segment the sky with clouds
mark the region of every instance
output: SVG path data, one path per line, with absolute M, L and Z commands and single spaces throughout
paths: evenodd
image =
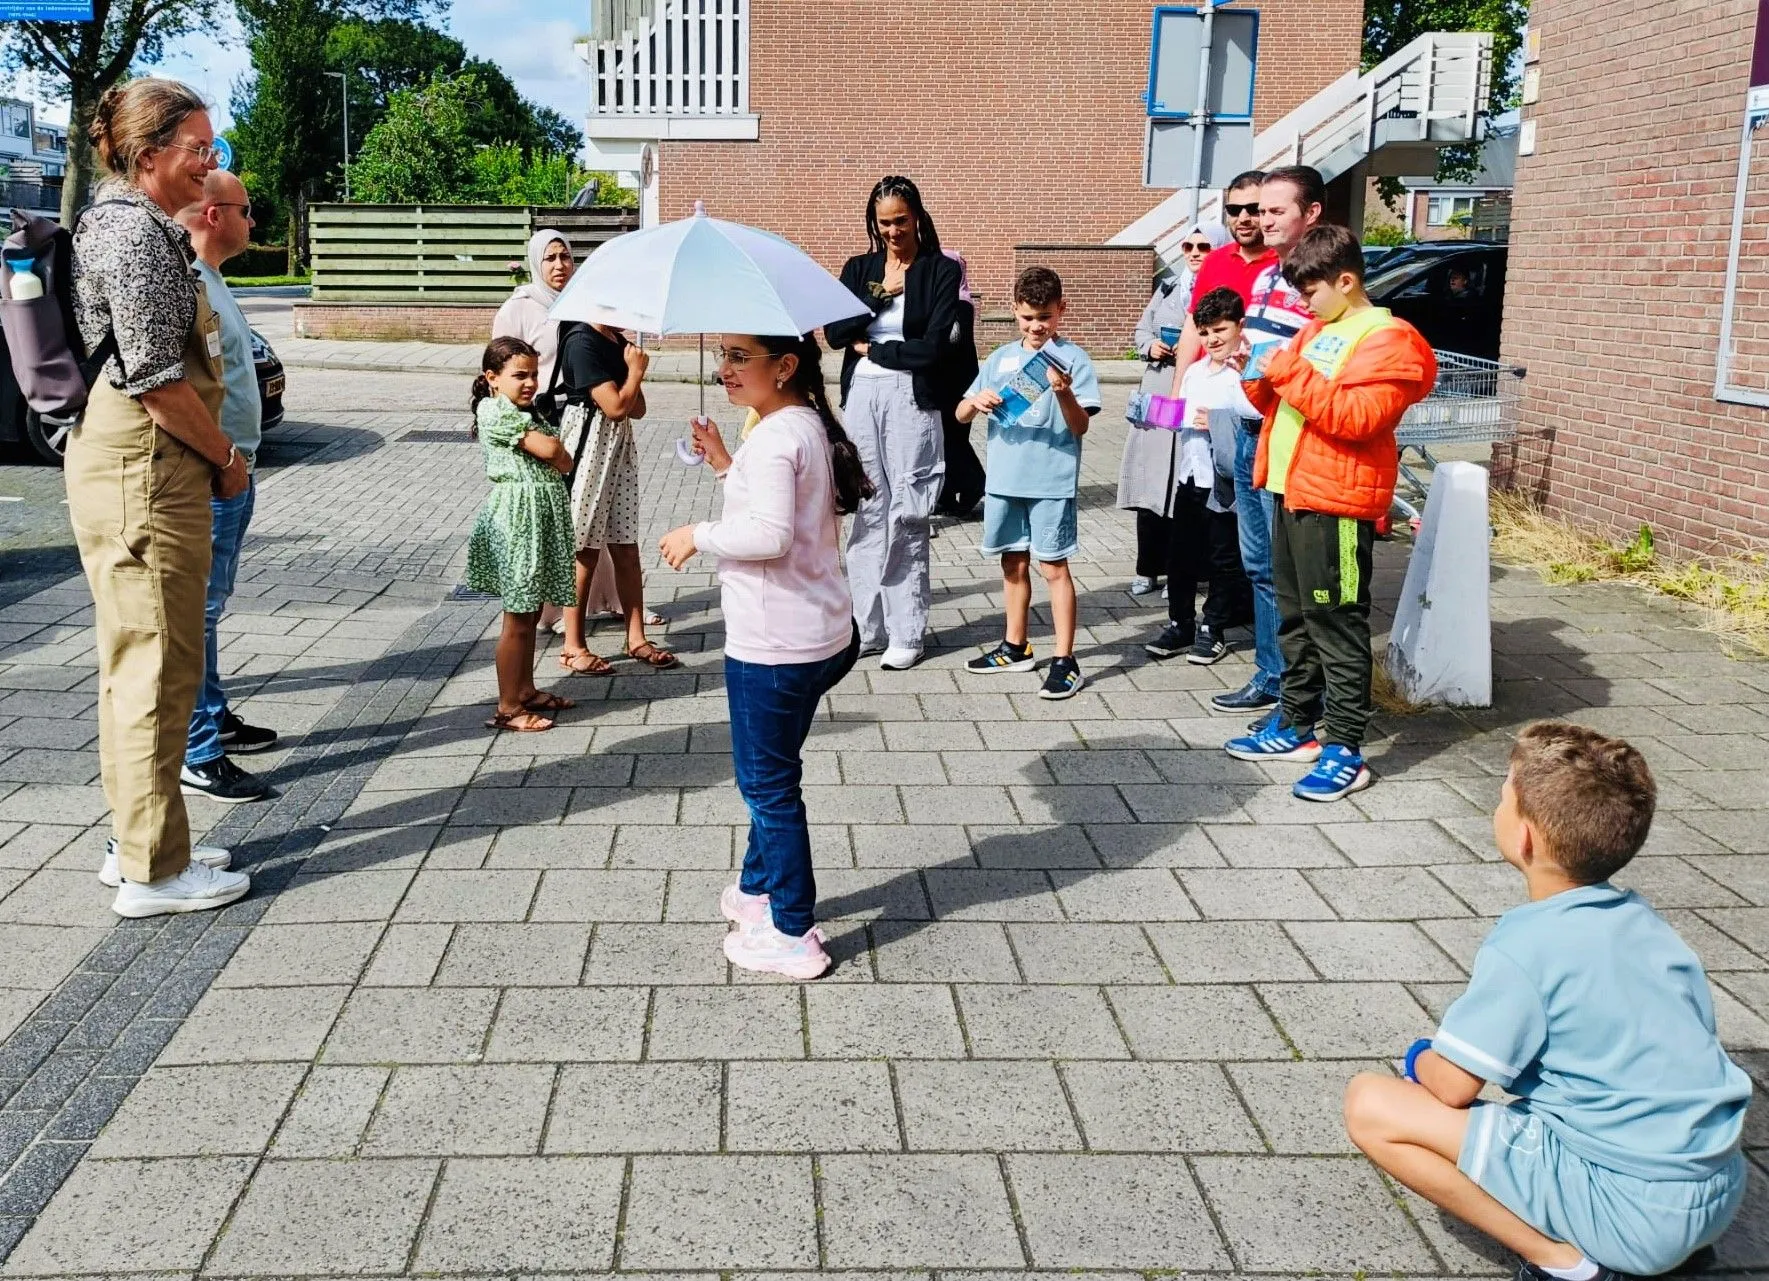
M 588 0 L 462 0 L 430 20 L 463 42 L 470 54 L 498 64 L 527 98 L 554 108 L 581 127 L 587 104 L 588 83 L 586 69 L 572 50 L 572 43 L 588 26 Z M 217 127 L 226 127 L 234 83 L 249 69 L 249 58 L 230 6 L 226 6 L 226 27 L 212 34 L 183 39 L 154 70 L 192 84 L 215 106 Z M 46 109 L 44 117 L 66 121 L 65 105 Z

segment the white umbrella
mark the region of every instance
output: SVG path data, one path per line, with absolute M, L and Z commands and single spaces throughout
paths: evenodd
M 582 321 L 655 334 L 741 333 L 762 336 L 797 336 L 834 321 L 868 313 L 869 308 L 803 250 L 773 233 L 707 216 L 703 203 L 696 201 L 693 217 L 616 237 L 597 248 L 571 278 L 550 309 L 552 319 Z
M 782 336 L 803 334 L 832 321 L 864 314 L 869 308 L 800 248 L 773 233 L 708 216 L 702 203 L 696 202 L 693 217 L 613 238 L 595 250 L 573 276 L 549 311 L 553 319 L 584 321 L 661 334 L 725 332 Z

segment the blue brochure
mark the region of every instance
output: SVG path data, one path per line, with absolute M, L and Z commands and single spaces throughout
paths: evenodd
M 992 412 L 992 417 L 999 426 L 1013 426 L 1048 391 L 1051 371 L 1055 370 L 1067 374 L 1067 369 L 1041 348 L 1033 354 L 999 392 L 1003 403 Z

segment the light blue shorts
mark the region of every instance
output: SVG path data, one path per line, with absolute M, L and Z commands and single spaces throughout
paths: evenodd
M 1746 1191 L 1746 1162 L 1738 1153 L 1724 1170 L 1704 1180 L 1646 1180 L 1594 1165 L 1569 1149 L 1521 1100 L 1507 1105 L 1475 1103 L 1457 1162 L 1459 1169 L 1511 1211 L 1549 1237 L 1578 1246 L 1589 1258 L 1611 1269 L 1644 1277 L 1665 1273 L 1722 1235 L 1741 1205 Z
M 985 494 L 982 550 L 985 555 L 996 556 L 1008 552 L 1028 552 L 1043 564 L 1067 561 L 1079 552 L 1076 502 L 1074 498 L 1029 498 Z

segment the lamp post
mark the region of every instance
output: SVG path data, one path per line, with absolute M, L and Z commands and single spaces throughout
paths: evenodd
M 339 78 L 343 111 L 343 152 L 344 198 L 346 203 L 350 203 L 349 146 L 347 76 L 345 72 L 328 72 L 323 73 L 328 77 Z

